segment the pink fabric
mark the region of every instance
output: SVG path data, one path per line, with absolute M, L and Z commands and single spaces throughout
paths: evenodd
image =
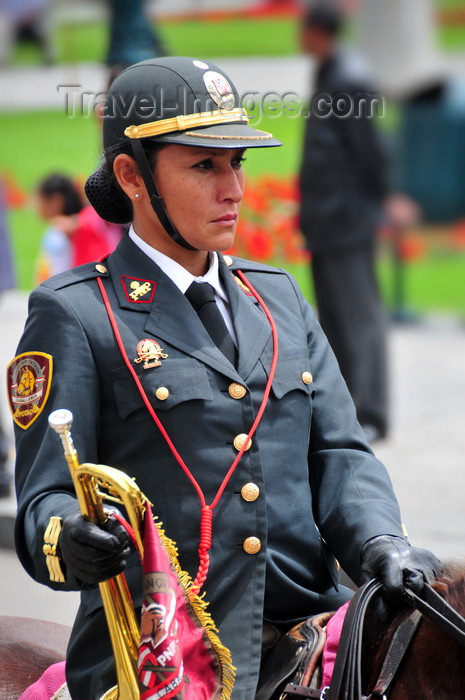
M 349 603 L 349 602 L 339 608 L 327 624 L 326 629 L 326 633 L 327 637 L 322 656 L 322 683 L 321 687 L 329 686 L 331 681 L 336 657 L 337 649 L 339 642 L 345 617 Z
M 20 697 L 19 700 L 49 700 L 59 689 L 65 682 L 65 662 L 64 661 L 53 664 L 49 667 L 36 682 L 27 688 Z

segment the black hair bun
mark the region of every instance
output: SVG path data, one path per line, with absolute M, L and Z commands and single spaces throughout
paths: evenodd
M 132 206 L 129 199 L 115 181 L 113 175 L 111 175 L 104 164 L 99 169 L 90 176 L 87 180 L 84 187 L 86 195 L 89 201 L 101 218 L 109 222 L 117 224 L 126 224 L 132 221 Z

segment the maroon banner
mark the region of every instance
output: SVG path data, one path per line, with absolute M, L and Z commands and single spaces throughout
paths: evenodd
M 203 600 L 194 595 L 189 596 L 188 589 L 180 581 L 180 576 L 186 582 L 187 575 L 177 570 L 177 561 L 173 566 L 173 558 L 169 556 L 163 544 L 149 508 L 147 508 L 145 519 L 143 577 L 143 597 L 138 668 L 141 685 L 141 700 L 160 700 L 170 698 L 189 700 L 225 700 L 230 697 L 233 683 L 233 671 L 228 650 L 219 643 L 213 623 L 206 612 Z

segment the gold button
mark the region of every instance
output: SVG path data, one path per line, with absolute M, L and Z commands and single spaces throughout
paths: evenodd
M 307 371 L 304 371 L 301 376 L 303 383 L 307 384 L 311 384 L 313 381 L 313 377 L 311 373 Z
M 234 439 L 233 442 L 234 447 L 239 451 L 241 450 L 247 439 L 247 434 L 238 434 Z M 252 444 L 252 440 L 250 439 L 245 449 L 246 451 L 249 450 Z
M 225 255 L 223 256 L 224 262 L 225 262 L 227 266 L 231 266 L 233 263 L 233 259 L 229 255 Z
M 256 536 L 252 536 L 245 539 L 243 543 L 243 547 L 244 551 L 248 554 L 256 554 L 260 551 L 261 547 L 261 542 Z
M 237 399 L 243 398 L 247 391 L 245 387 L 238 383 L 234 382 L 230 384 L 228 388 L 228 392 L 232 398 Z
M 251 502 L 255 501 L 258 497 L 260 493 L 259 487 L 253 482 L 249 482 L 244 485 L 241 489 L 241 494 L 242 498 L 246 501 Z
M 95 268 L 98 272 L 103 274 L 107 273 L 107 269 L 104 265 L 100 264 L 96 264 Z
M 160 386 L 156 391 L 156 397 L 160 400 L 166 400 L 169 396 L 170 392 L 169 391 L 166 387 Z

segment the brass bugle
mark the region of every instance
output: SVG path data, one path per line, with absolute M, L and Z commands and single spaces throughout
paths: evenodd
M 64 409 L 57 409 L 49 415 L 49 425 L 59 434 L 70 471 L 82 515 L 99 526 L 103 526 L 108 518 L 104 505 L 104 500 L 125 508 L 128 519 L 134 531 L 141 556 L 143 555 L 142 526 L 147 500 L 134 481 L 125 473 L 109 466 L 88 463 L 80 464 L 71 434 L 73 418 L 71 411 Z M 124 574 L 123 572 L 110 580 L 99 583 L 99 587 L 112 645 L 116 668 L 117 684 L 103 695 L 101 700 L 137 700 L 140 696 L 140 689 L 137 667 L 138 650 L 140 633 L 131 597 Z

